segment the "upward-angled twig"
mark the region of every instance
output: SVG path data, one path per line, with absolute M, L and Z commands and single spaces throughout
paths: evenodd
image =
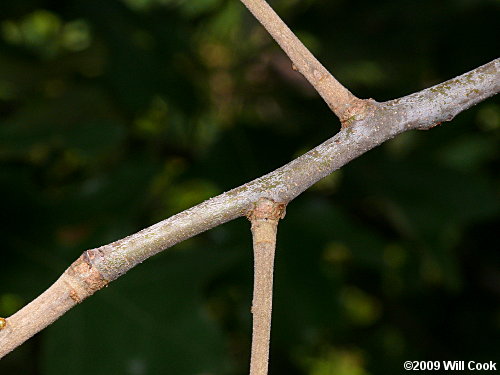
M 276 41 L 291 60 L 295 69 L 299 71 L 312 85 L 340 120 L 343 126 L 348 125 L 353 117 L 362 114 L 366 106 L 370 104 L 370 101 L 360 99 L 355 96 L 339 82 L 335 78 L 315 57 L 304 45 L 289 28 L 269 5 L 265 0 L 240 0 L 250 11 Z

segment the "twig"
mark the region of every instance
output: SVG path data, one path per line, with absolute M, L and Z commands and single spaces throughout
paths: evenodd
M 251 225 L 253 241 L 254 257 L 254 283 L 252 307 L 253 321 L 252 347 L 251 352 L 250 371 L 250 375 L 267 375 L 268 368 L 269 348 L 271 324 L 272 300 L 273 278 L 277 228 L 279 219 L 284 217 L 284 213 L 285 205 L 276 203 L 266 198 L 263 198 L 256 202 L 255 209 L 248 214 Z
M 53 286 L 15 314 L 1 323 L 0 332 L 0 354 L 1 358 L 62 315 L 77 302 L 71 296 L 72 287 L 76 285 L 90 285 L 88 292 L 78 293 L 79 287 L 75 288 L 79 302 L 96 290 L 122 275 L 135 266 L 153 255 L 197 234 L 239 217 L 254 208 L 254 203 L 263 197 L 279 202 L 288 203 L 317 181 L 346 164 L 350 161 L 398 134 L 411 129 L 426 129 L 442 122 L 451 120 L 454 116 L 500 91 L 500 59 L 496 59 L 463 75 L 425 90 L 391 101 L 374 105 L 366 115 L 320 145 L 282 167 L 270 173 L 182 212 L 130 236 L 99 248 L 86 251 L 82 256 L 85 264 L 74 263 L 70 268 L 76 273 L 67 286 L 64 274 L 55 284 L 66 283 L 66 287 Z
M 293 68 L 299 71 L 312 85 L 340 120 L 343 126 L 349 125 L 355 116 L 363 113 L 366 106 L 370 104 L 370 100 L 363 100 L 356 97 L 333 77 L 333 76 L 315 57 L 304 45 L 289 28 L 269 5 L 265 0 L 240 0 L 264 27 L 280 46 L 289 57 L 292 63 Z
M 1 319 L 0 330 L 0 358 L 21 344 L 28 339 L 34 334 L 52 323 L 70 309 L 107 284 L 97 270 L 91 267 L 90 262 L 85 254 L 76 260 L 61 276 L 58 280 L 43 293 L 29 304 L 7 319 Z

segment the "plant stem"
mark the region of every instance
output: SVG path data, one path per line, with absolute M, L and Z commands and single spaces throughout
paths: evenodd
M 283 217 L 285 204 L 278 204 L 271 200 L 263 198 L 257 201 L 255 208 L 248 216 L 251 221 L 251 227 L 253 240 L 254 260 L 254 285 L 252 306 L 253 322 L 252 345 L 250 367 L 250 375 L 267 375 L 268 369 L 272 306 L 273 275 L 277 228 L 279 219 Z
M 364 108 L 368 101 L 363 100 L 356 97 L 351 92 L 335 79 L 335 77 L 326 69 L 297 37 L 265 0 L 240 0 L 276 41 L 288 56 L 293 64 L 294 70 L 298 70 L 311 84 L 341 121 L 344 126 L 349 123 L 346 121 L 358 112 L 363 112 Z

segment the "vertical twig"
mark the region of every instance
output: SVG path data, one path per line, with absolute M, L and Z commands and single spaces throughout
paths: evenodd
M 254 259 L 254 284 L 252 308 L 253 320 L 253 327 L 251 357 L 250 368 L 250 375 L 266 375 L 268 370 L 269 346 L 270 338 L 272 303 L 273 276 L 276 241 L 277 227 L 279 219 L 284 217 L 285 208 L 285 204 L 280 204 L 268 199 L 260 198 L 256 204 L 254 210 L 247 215 L 250 220 L 253 239 Z

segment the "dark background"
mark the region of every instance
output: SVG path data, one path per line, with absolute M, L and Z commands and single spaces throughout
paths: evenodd
M 0 1 L 0 195 L 1 203 L 0 316 L 8 316 L 42 292 L 85 250 L 117 240 L 202 201 L 273 170 L 333 135 L 340 128 L 337 120 L 257 22 L 237 0 L 67 0 Z M 494 97 L 435 129 L 404 134 L 355 160 L 317 184 L 290 204 L 278 234 L 270 374 L 353 375 L 402 373 L 404 360 L 449 360 L 500 361 L 500 259 L 498 235 L 500 227 L 500 104 Z M 107 374 L 239 375 L 247 373 L 251 335 L 252 251 L 248 221 L 239 219 L 187 241 L 145 262 L 70 312 L 0 362 L 0 374 Z M 270 3 L 328 69 L 358 96 L 382 101 L 408 94 L 461 74 L 497 57 L 499 7 L 494 0 L 403 1 L 277 0 Z

